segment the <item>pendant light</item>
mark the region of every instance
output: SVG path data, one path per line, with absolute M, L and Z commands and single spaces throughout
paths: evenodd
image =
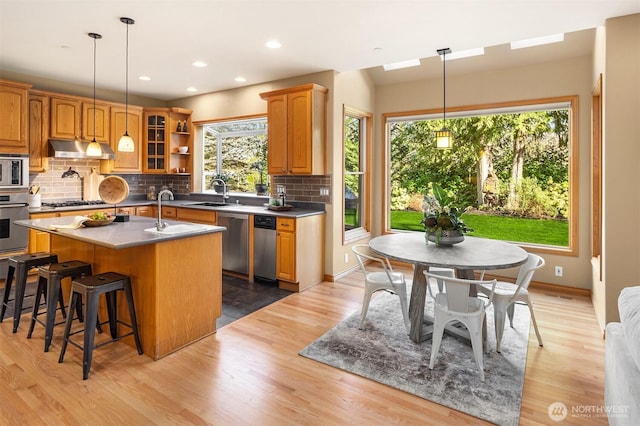
M 120 139 L 118 145 L 118 151 L 123 152 L 134 152 L 135 148 L 134 141 L 128 133 L 128 68 L 129 46 L 129 25 L 133 25 L 135 22 L 132 18 L 121 17 L 120 20 L 122 23 L 126 24 L 127 28 L 126 37 L 126 71 L 125 75 L 126 79 L 125 96 L 125 132 Z
M 96 120 L 97 116 L 96 107 L 96 40 L 102 38 L 101 34 L 93 33 L 88 34 L 93 40 L 94 47 L 93 62 L 93 110 L 94 114 L 93 127 L 93 137 L 92 141 L 88 145 L 86 151 L 86 155 L 89 157 L 98 157 L 102 156 L 102 149 L 100 144 L 96 140 Z
M 448 149 L 452 148 L 453 144 L 453 133 L 446 128 L 446 54 L 451 53 L 451 48 L 437 49 L 437 53 L 442 56 L 443 68 L 443 128 L 436 132 L 436 149 Z

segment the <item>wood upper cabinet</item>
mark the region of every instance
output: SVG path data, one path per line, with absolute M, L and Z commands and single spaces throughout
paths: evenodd
M 45 171 L 47 165 L 48 149 L 49 127 L 49 114 L 50 100 L 48 95 L 33 91 L 29 93 L 28 106 L 29 104 L 29 159 L 30 157 L 29 168 L 30 172 L 37 173 Z
M 56 97 L 52 96 L 50 106 L 50 138 L 72 140 L 81 137 L 80 127 L 81 109 L 81 102 L 79 98 L 65 97 Z
M 269 174 L 278 175 L 292 174 L 297 175 L 318 175 L 325 174 L 326 118 L 327 89 L 314 83 L 287 89 L 263 93 L 259 95 L 267 101 L 268 135 L 268 168 Z
M 21 153 L 27 154 L 29 150 L 28 145 L 28 91 L 31 85 L 0 80 L 0 152 Z
M 169 163 L 168 159 L 169 149 L 169 130 L 167 127 L 169 123 L 168 109 L 144 109 L 144 138 L 143 145 L 143 171 L 146 173 L 169 173 Z
M 96 102 L 95 110 L 95 114 L 94 113 L 94 106 L 93 102 L 82 102 L 82 115 L 81 138 L 85 141 L 92 141 L 94 136 L 94 115 L 95 115 L 95 140 L 99 142 L 110 142 L 109 136 L 110 128 L 109 124 L 110 118 L 110 105 L 106 103 Z
M 142 173 L 143 121 L 143 108 L 129 105 L 128 108 L 117 106 L 111 106 L 109 123 L 110 125 L 110 145 L 116 155 L 114 160 L 102 160 L 100 163 L 100 169 L 102 173 Z M 120 138 L 125 132 L 126 129 L 133 140 L 135 145 L 134 152 L 122 152 L 118 151 L 118 145 Z

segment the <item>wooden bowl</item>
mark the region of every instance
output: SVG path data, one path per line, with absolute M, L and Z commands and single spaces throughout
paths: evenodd
M 115 220 L 115 216 L 112 216 L 107 219 L 103 220 L 95 220 L 89 219 L 84 222 L 83 223 L 84 226 L 89 227 L 94 227 L 105 226 L 110 224 Z

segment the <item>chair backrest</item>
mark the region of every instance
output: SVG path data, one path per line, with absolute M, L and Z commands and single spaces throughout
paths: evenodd
M 352 251 L 355 255 L 361 270 L 365 276 L 365 280 L 366 279 L 368 272 L 365 265 L 366 265 L 367 261 L 372 261 L 380 264 L 387 275 L 390 283 L 394 281 L 393 280 L 390 273 L 394 271 L 393 270 L 387 258 L 383 258 L 374 256 L 370 254 L 369 250 L 369 246 L 364 244 L 360 244 L 352 246 Z
M 515 284 L 518 285 L 514 295 L 518 293 L 522 289 L 527 289 L 536 270 L 540 268 L 546 264 L 543 258 L 535 254 L 529 253 L 527 260 L 520 268 Z
M 427 272 L 424 272 L 428 282 L 429 278 L 441 279 L 444 283 L 445 292 L 444 293 L 447 300 L 447 304 L 448 310 L 463 313 L 468 313 L 470 308 L 468 301 L 470 294 L 470 287 L 473 285 L 491 285 L 491 293 L 488 299 L 485 303 L 485 308 L 489 306 L 491 302 L 496 283 L 496 280 L 485 281 L 481 280 L 471 280 L 448 277 Z

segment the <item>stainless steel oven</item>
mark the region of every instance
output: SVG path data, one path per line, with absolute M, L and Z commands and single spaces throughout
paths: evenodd
M 29 182 L 29 157 L 25 154 L 0 154 L 0 189 L 21 189 L 28 190 Z
M 0 253 L 5 253 L 26 250 L 28 243 L 28 228 L 13 224 L 17 220 L 29 219 L 28 194 L 27 190 L 21 191 L 12 191 L 0 190 Z

